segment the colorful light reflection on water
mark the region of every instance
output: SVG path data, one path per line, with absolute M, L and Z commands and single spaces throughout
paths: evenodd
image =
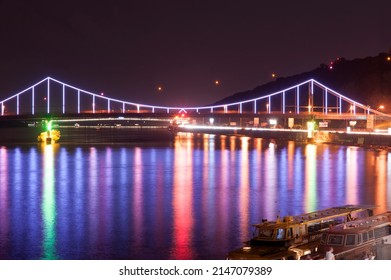
M 251 224 L 259 222 L 262 218 L 273 219 L 278 215 L 293 215 L 337 205 L 359 203 L 379 205 L 378 213 L 391 208 L 391 153 L 366 150 L 362 148 L 327 145 L 305 145 L 292 142 L 275 144 L 265 140 L 234 136 L 216 136 L 212 135 L 194 136 L 186 134 L 177 137 L 173 143 L 150 145 L 104 145 L 78 146 L 57 144 L 44 146 L 0 146 L 0 259 L 224 259 L 226 253 L 242 244 L 251 234 Z
M 55 170 L 54 153 L 57 145 L 43 145 L 43 180 L 42 203 L 41 207 L 42 217 L 43 239 L 43 246 L 42 259 L 57 259 L 56 252 L 56 214 L 56 203 L 55 184 L 56 180 L 54 174 Z

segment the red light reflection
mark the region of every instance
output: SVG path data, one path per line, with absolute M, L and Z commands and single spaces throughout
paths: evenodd
M 173 202 L 173 246 L 171 250 L 171 258 L 179 260 L 188 260 L 193 259 L 193 252 L 191 248 L 193 229 L 193 191 L 192 187 L 193 173 L 193 165 L 192 167 L 193 160 L 192 139 L 183 139 L 187 142 L 183 143 L 180 138 L 176 138 L 175 145 L 175 153 L 173 165 L 174 165 L 174 173 Z

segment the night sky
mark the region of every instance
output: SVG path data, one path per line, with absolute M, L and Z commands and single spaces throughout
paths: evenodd
M 273 72 L 279 77 L 290 76 L 311 70 L 338 57 L 349 59 L 368 57 L 391 50 L 391 0 L 375 1 L 306 1 L 185 1 L 130 1 L 60 1 L 0 0 L 0 31 L 1 35 L 0 54 L 0 100 L 48 76 L 97 93 L 103 92 L 108 96 L 146 104 L 180 106 L 206 105 L 238 92 L 252 89 L 272 80 Z

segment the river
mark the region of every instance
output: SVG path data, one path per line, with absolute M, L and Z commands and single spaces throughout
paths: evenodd
M 321 144 L 306 144 L 289 141 L 272 143 L 265 139 L 234 136 L 197 135 L 181 133 L 171 140 L 141 142 L 122 144 L 4 144 L 0 145 L 0 259 L 102 259 L 106 260 L 129 259 L 149 260 L 184 259 L 224 259 L 228 251 L 235 249 L 251 236 L 251 225 L 264 218 L 274 219 L 278 216 L 293 215 L 329 207 L 347 204 L 376 204 L 378 213 L 391 208 L 391 153 L 380 150 L 371 150 L 358 147 Z

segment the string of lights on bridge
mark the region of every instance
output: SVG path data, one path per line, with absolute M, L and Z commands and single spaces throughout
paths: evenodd
M 78 88 L 50 77 L 48 77 L 11 96 L 0 101 L 1 116 L 10 115 L 34 115 L 38 113 L 50 114 L 55 113 L 60 114 L 75 113 L 79 114 L 86 113 L 110 113 L 145 112 L 188 113 L 195 112 L 199 114 L 203 112 L 212 113 L 230 113 L 243 114 L 248 113 L 255 114 L 259 113 L 300 114 L 333 114 L 340 115 L 347 113 L 352 115 L 361 114 L 374 114 L 388 116 L 384 113 L 355 101 L 333 90 L 313 79 L 308 80 L 280 91 L 247 100 L 223 104 L 193 107 L 172 107 L 141 104 L 117 99 Z M 112 109 L 114 105 L 119 107 L 118 111 Z M 75 104 L 72 110 L 71 99 Z M 86 96 L 92 99 L 85 101 Z M 99 101 L 105 104 L 98 106 Z

